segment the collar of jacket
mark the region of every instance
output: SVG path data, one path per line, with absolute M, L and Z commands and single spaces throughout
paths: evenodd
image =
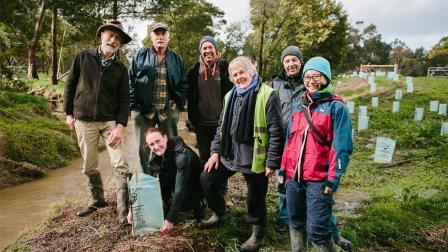
M 278 74 L 273 76 L 273 80 L 275 80 L 277 78 L 281 79 L 282 81 L 286 82 L 288 87 L 293 88 L 293 86 L 291 84 L 293 81 L 298 83 L 298 87 L 302 85 L 303 85 L 302 80 L 301 82 L 300 74 L 291 78 L 286 75 L 284 70 L 281 70 Z
M 101 60 L 98 54 L 98 48 L 95 48 L 88 50 L 88 54 L 89 54 L 97 59 L 100 65 L 101 65 Z M 111 63 L 120 63 L 120 60 L 119 62 L 116 56 L 111 60 Z
M 157 54 L 157 52 L 153 45 L 152 44 L 149 48 L 150 52 L 156 54 Z M 167 55 L 170 50 L 170 49 L 168 46 L 165 51 L 165 57 Z

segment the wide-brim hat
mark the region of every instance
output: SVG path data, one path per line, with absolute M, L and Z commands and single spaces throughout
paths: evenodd
M 103 31 L 106 29 L 110 29 L 114 31 L 119 32 L 121 35 L 122 40 L 121 42 L 122 44 L 126 44 L 133 40 L 132 39 L 128 34 L 124 32 L 123 27 L 121 21 L 115 20 L 106 20 L 105 23 L 98 28 L 96 35 L 99 37 L 102 31 Z

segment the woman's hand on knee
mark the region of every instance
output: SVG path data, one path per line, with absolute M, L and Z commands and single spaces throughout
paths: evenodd
M 211 171 L 213 168 L 218 169 L 219 163 L 219 155 L 217 153 L 213 153 L 208 160 L 204 166 L 204 170 L 207 172 L 211 172 Z

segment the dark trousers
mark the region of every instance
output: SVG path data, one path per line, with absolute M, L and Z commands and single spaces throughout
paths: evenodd
M 247 191 L 246 202 L 249 222 L 254 225 L 259 225 L 266 226 L 266 215 L 267 211 L 266 206 L 266 197 L 268 186 L 268 176 L 267 178 L 263 172 L 259 174 L 243 174 L 247 185 Z M 210 173 L 203 171 L 200 177 L 208 205 L 215 213 L 221 216 L 225 214 L 225 207 L 224 194 L 222 188 L 227 184 L 227 180 L 236 173 L 222 166 L 217 169 L 213 169 Z
M 216 133 L 217 126 L 208 126 L 194 125 L 194 130 L 196 135 L 197 143 L 199 151 L 200 158 L 206 163 L 210 156 L 210 151 L 211 143 L 213 140 Z
M 299 183 L 291 180 L 287 180 L 286 189 L 287 201 L 287 205 L 289 216 L 289 225 L 295 229 L 306 229 L 308 239 L 318 245 L 326 244 L 332 238 L 330 224 L 330 217 L 332 213 L 333 196 L 331 195 L 324 194 L 325 185 L 324 182 L 309 182 Z

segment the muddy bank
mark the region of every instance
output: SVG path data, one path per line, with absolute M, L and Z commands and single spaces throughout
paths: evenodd
M 8 187 L 14 185 L 30 181 L 39 178 L 46 176 L 46 170 L 25 162 L 18 162 L 11 160 L 5 158 L 0 156 L 0 189 Z

